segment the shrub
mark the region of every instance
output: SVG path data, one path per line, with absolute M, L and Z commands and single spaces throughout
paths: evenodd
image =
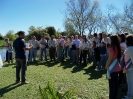
M 53 84 L 52 79 L 51 82 L 50 80 L 45 88 L 41 88 L 39 85 L 39 90 L 41 95 L 41 99 L 76 99 L 74 96 L 74 89 L 71 89 L 65 92 L 60 93 L 62 92 L 57 91 Z

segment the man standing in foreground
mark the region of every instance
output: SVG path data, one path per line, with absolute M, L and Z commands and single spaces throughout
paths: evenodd
M 25 78 L 26 74 L 27 66 L 26 61 L 26 57 L 25 50 L 30 50 L 33 46 L 32 44 L 30 47 L 26 47 L 25 41 L 24 40 L 25 36 L 25 32 L 23 31 L 19 31 L 18 34 L 18 38 L 13 42 L 13 46 L 15 51 L 16 65 L 16 83 L 19 83 L 20 81 L 20 69 L 21 71 L 21 83 L 24 84 L 28 84 L 28 82 L 26 82 L 26 76 Z

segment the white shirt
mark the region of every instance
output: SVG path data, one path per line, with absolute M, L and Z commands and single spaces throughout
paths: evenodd
M 56 47 L 56 40 L 54 38 L 53 40 L 49 40 L 48 42 L 48 46 L 51 47 Z
M 74 41 L 69 41 L 69 48 L 72 48 L 73 42 Z
M 82 50 L 88 50 L 89 46 L 89 43 L 88 42 L 84 42 L 83 40 L 82 46 Z
M 97 45 L 99 41 L 99 39 L 94 37 L 93 40 L 94 41 L 95 41 Z
M 130 46 L 126 48 L 124 53 L 125 57 L 125 64 L 130 58 L 133 64 L 133 46 Z
M 33 48 L 37 48 L 38 46 L 38 41 L 36 40 L 32 40 L 31 39 L 30 44 L 33 45 Z
M 109 37 L 105 37 L 107 38 L 104 38 L 101 40 L 107 44 L 111 44 L 111 41 Z
M 69 40 L 65 40 L 64 42 L 65 42 L 64 46 L 66 47 L 69 46 Z
M 47 43 L 47 40 L 46 39 L 42 40 L 42 38 L 39 42 L 40 46 L 40 48 L 45 48 L 45 45 L 41 44 L 42 43 Z
M 122 52 L 123 50 L 124 52 L 127 47 L 126 43 L 125 42 L 121 42 L 123 43 L 120 43 L 121 48 Z

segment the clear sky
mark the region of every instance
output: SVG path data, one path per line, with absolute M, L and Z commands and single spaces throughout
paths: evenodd
M 63 12 L 66 8 L 65 1 L 69 1 L 67 0 L 0 0 L 0 32 L 3 36 L 4 35 L 10 30 L 14 30 L 16 32 L 20 30 L 24 30 L 26 33 L 30 26 L 34 26 L 36 27 L 43 26 L 44 28 L 48 26 L 54 26 L 56 29 L 57 30 L 63 31 L 64 30 L 63 23 L 64 17 Z M 122 11 L 124 4 L 130 1 L 131 0 L 98 0 L 103 11 L 105 11 L 107 6 L 107 5 L 111 4 L 115 5 L 118 9 Z

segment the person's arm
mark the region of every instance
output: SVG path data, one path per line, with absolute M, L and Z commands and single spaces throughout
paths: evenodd
M 26 50 L 30 50 L 33 46 L 32 44 L 30 47 L 25 47 L 22 49 Z
M 108 68 L 110 64 L 113 59 L 113 53 L 111 52 L 109 52 L 109 56 L 107 61 L 106 64 L 105 69 L 109 69 Z
M 24 50 L 29 50 L 34 46 L 32 45 L 31 45 L 28 47 L 27 48 L 24 40 L 22 40 L 21 43 L 20 43 Z

